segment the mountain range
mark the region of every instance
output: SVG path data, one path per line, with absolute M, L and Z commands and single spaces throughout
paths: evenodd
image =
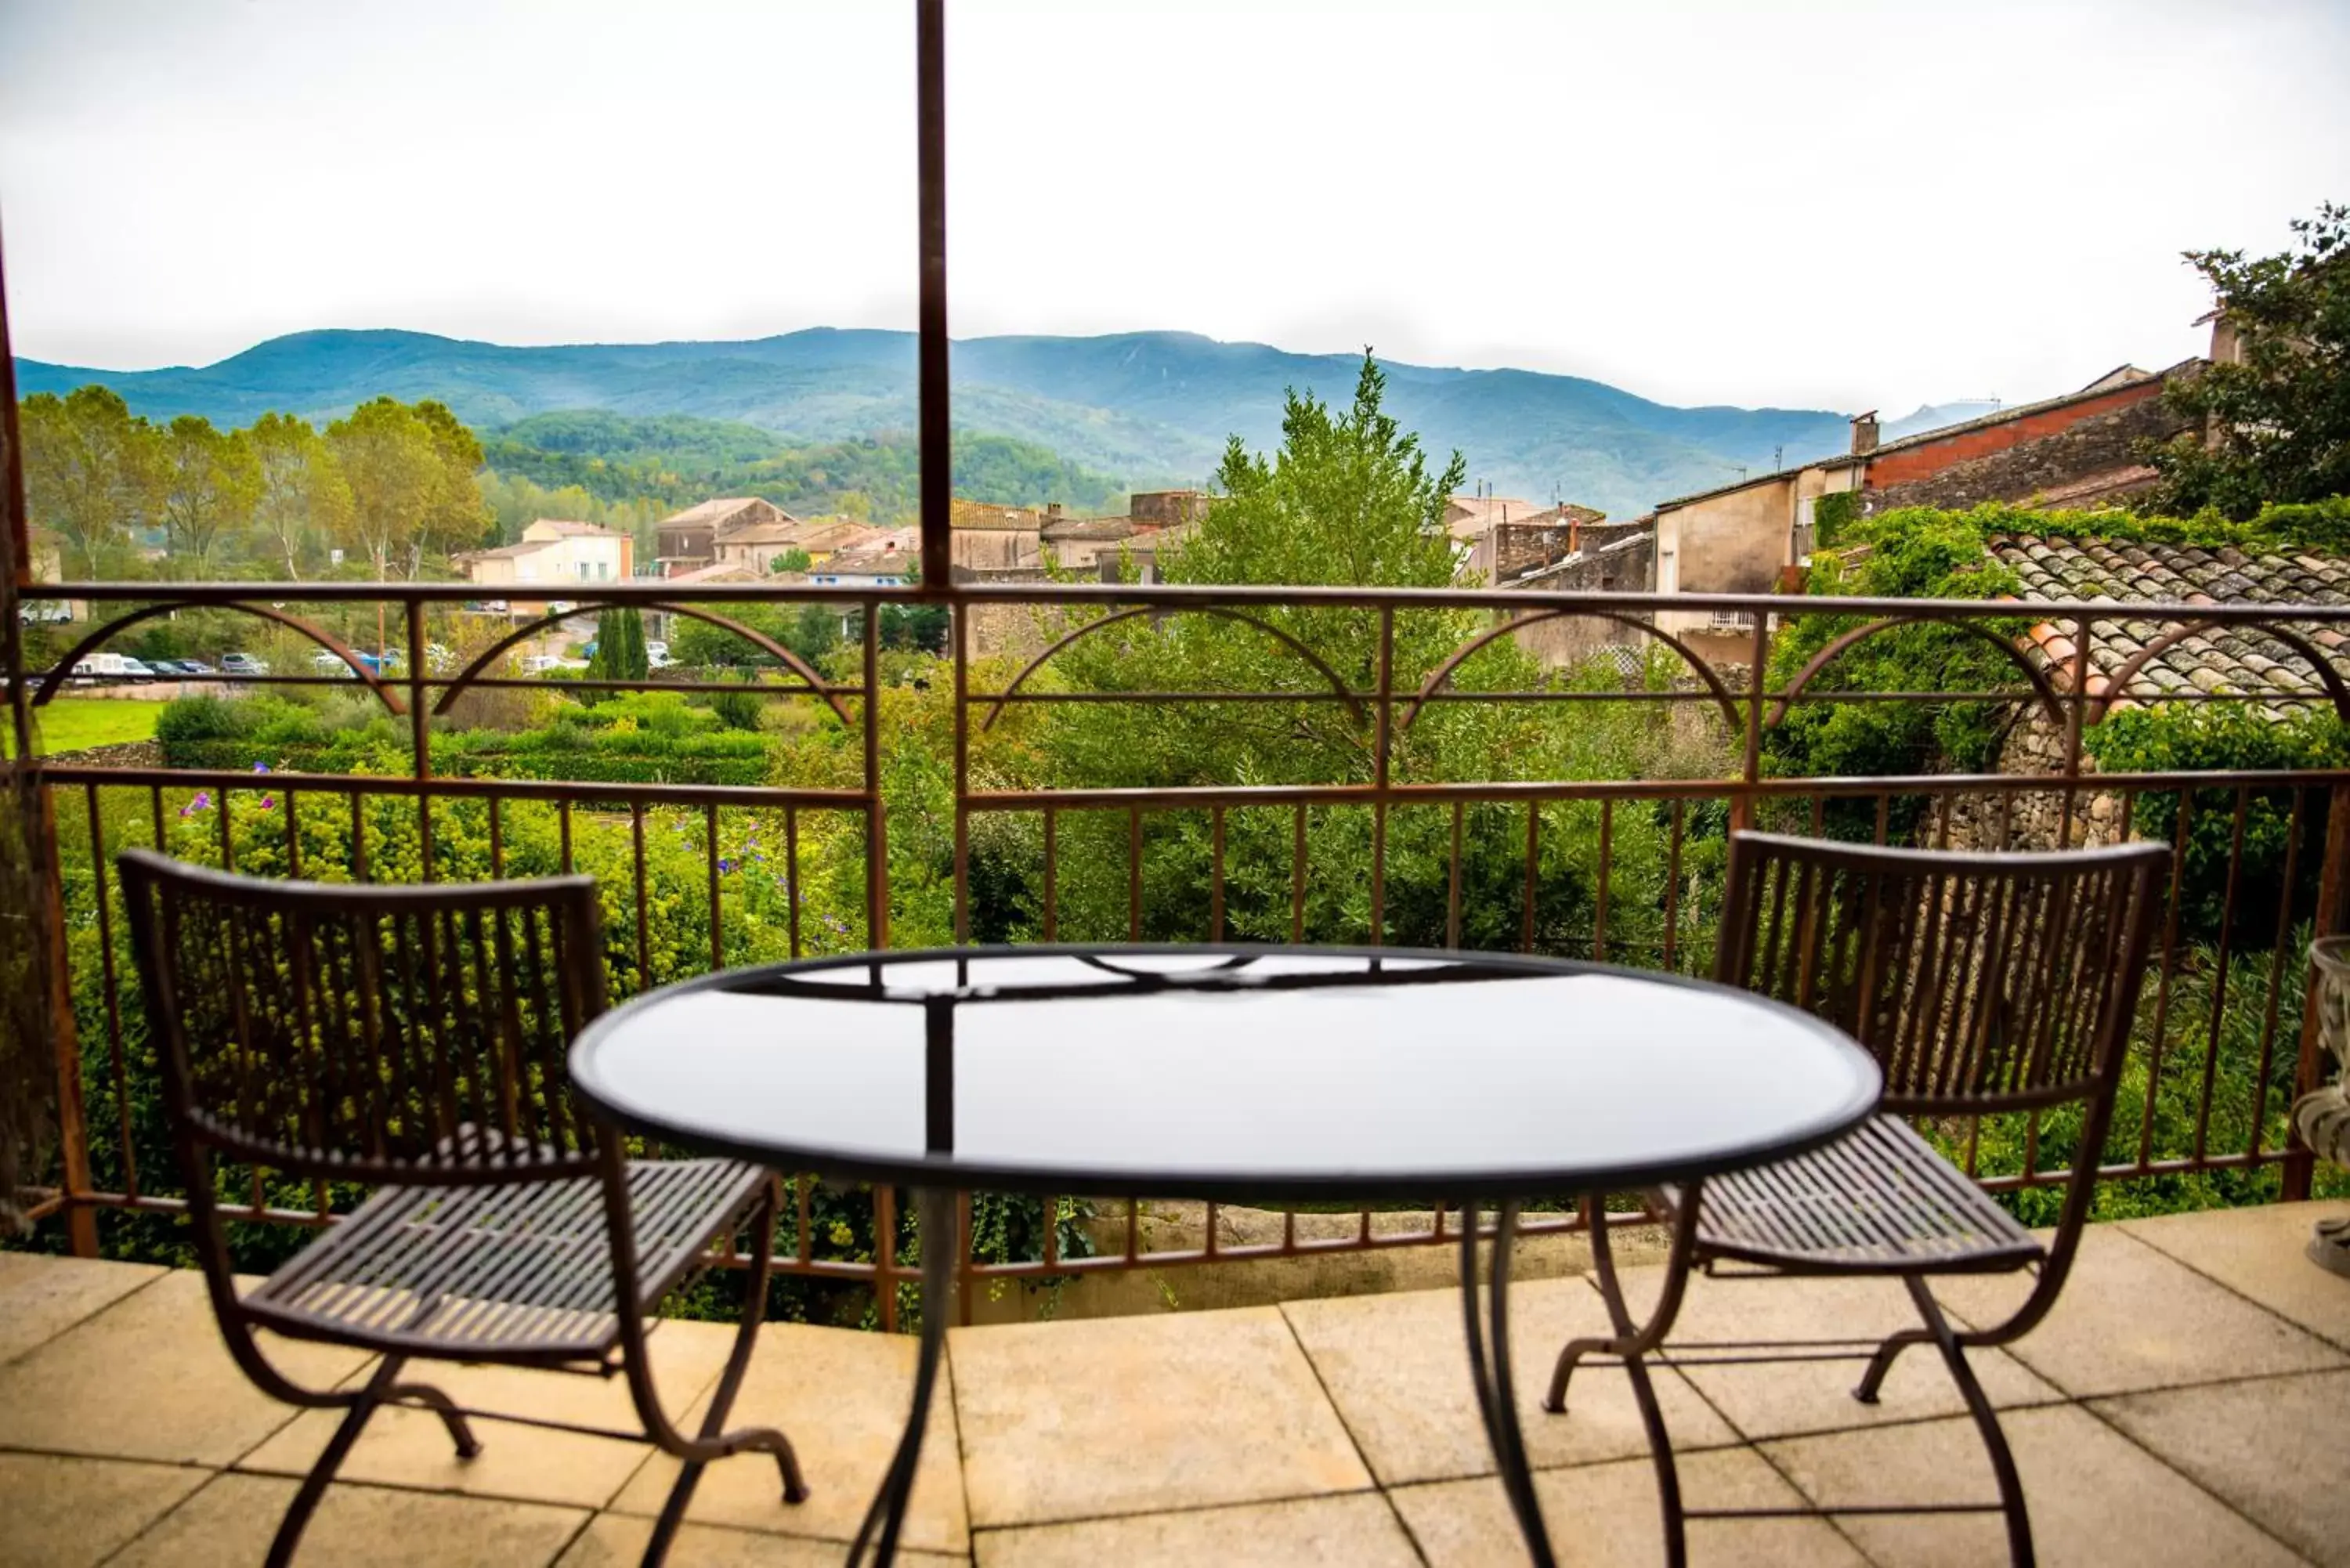
M 798 442 L 833 441 L 910 429 L 915 421 L 915 345 L 912 334 L 884 330 L 816 328 L 750 340 L 513 347 L 397 330 L 317 330 L 278 337 L 210 366 L 121 372 L 18 358 L 15 369 L 20 395 L 106 383 L 150 418 L 194 413 L 238 426 L 272 409 L 324 421 L 375 396 L 439 399 L 485 434 L 553 410 L 600 410 L 637 416 L 679 414 L 751 424 Z M 1004 336 L 958 340 L 951 349 L 956 427 L 1024 441 L 1134 488 L 1199 483 L 1211 472 L 1230 435 L 1267 452 L 1279 443 L 1284 389 L 1293 387 L 1342 405 L 1351 395 L 1358 361 L 1349 355 L 1306 355 L 1177 331 L 1087 337 Z M 1846 416 L 1829 410 L 1661 404 L 1594 379 L 1513 369 L 1474 370 L 1380 361 L 1388 378 L 1388 411 L 1420 436 L 1435 464 L 1460 449 L 1472 482 L 1544 504 L 1560 497 L 1629 517 L 1665 499 L 1844 449 Z M 1953 404 L 1889 424 L 1887 438 L 1982 410 Z

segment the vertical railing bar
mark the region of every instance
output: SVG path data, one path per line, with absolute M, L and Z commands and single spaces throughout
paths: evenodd
M 126 1056 L 122 1035 L 109 884 L 105 855 L 105 842 L 98 784 L 93 781 L 84 784 L 89 836 L 97 926 L 104 992 L 110 1071 L 116 1102 L 126 1194 L 135 1199 L 140 1194 L 133 1142 Z
M 1601 804 L 1600 835 L 1595 917 L 1594 961 L 1605 963 L 1607 955 L 1607 938 L 1609 907 L 1609 888 L 1612 877 L 1613 836 L 1613 797 L 1603 797 Z
M 1126 1201 L 1124 1259 L 1130 1267 L 1139 1256 L 1139 1199 L 1129 1197 Z
M 704 807 L 706 883 L 710 930 L 712 971 L 715 972 L 724 968 L 723 931 L 723 905 L 718 851 L 719 827 L 716 803 L 706 802 Z
M 1450 826 L 1450 847 L 1447 903 L 1446 945 L 1456 950 L 1461 947 L 1462 924 L 1461 896 L 1464 804 L 1457 799 L 1451 805 Z
M 503 838 L 502 798 L 494 793 L 487 796 L 487 822 L 493 878 L 502 879 L 504 875 L 504 857 Z
M 1887 844 L 1889 832 L 1889 817 L 1890 792 L 1882 792 L 1878 794 L 1872 843 L 1880 848 Z
M 874 1293 L 880 1331 L 892 1334 L 898 1331 L 899 1318 L 896 1284 L 896 1189 L 884 1182 L 872 1185 L 875 1245 Z M 868 622 L 873 618 L 876 607 L 868 604 L 867 611 Z
M 1301 943 L 1304 938 L 1305 893 L 1306 805 L 1302 801 L 1295 806 L 1293 834 L 1292 871 L 1291 942 Z
M 159 855 L 167 853 L 165 839 L 165 825 L 162 791 L 161 784 L 151 784 L 149 787 L 152 837 L 152 847 Z
M 296 791 L 287 784 L 281 791 L 288 865 L 288 876 L 298 881 L 303 875 L 297 814 Z
M 430 725 L 425 687 L 425 604 L 421 598 L 410 598 L 405 607 L 409 667 L 409 703 L 411 723 L 412 776 L 420 785 L 417 795 L 421 879 L 428 883 L 436 880 L 434 844 L 429 783 L 432 776 L 430 752 Z
M 1669 972 L 1676 970 L 1680 873 L 1684 832 L 1686 800 L 1677 796 L 1672 803 L 1664 914 L 1664 934 L 1661 967 Z
M 1061 1199 L 1058 1195 L 1046 1197 L 1043 1205 L 1045 1226 L 1043 1247 L 1043 1263 L 1048 1271 L 1059 1263 L 1058 1229 Z
M 639 990 L 642 992 L 653 989 L 654 983 L 650 958 L 646 855 L 644 835 L 644 805 L 640 797 L 630 802 L 630 822 L 633 884 L 635 897 L 634 918 L 638 967 Z
M 2272 936 L 2273 950 L 2261 1039 L 2259 1067 L 2254 1077 L 2248 1158 L 2257 1160 L 2262 1149 L 2269 1080 L 2274 1063 L 2275 1034 L 2280 1017 L 2286 961 L 2293 934 L 2292 911 L 2301 844 L 2304 827 L 2305 789 L 2294 788 L 2288 830 L 2285 858 Z
M 1521 950 L 1530 954 L 1534 951 L 1536 930 L 1540 837 L 1540 801 L 1528 800 L 1525 829 L 1523 906 L 1522 915 Z
M 1044 808 L 1044 872 L 1042 932 L 1044 941 L 1050 942 L 1057 940 L 1057 809 L 1048 804 Z
M 1219 802 L 1211 806 L 1211 842 L 1210 941 L 1221 943 L 1224 939 L 1224 910 L 1225 830 L 1224 806 Z M 1211 1205 L 1211 1222 L 1214 1208 Z
M 2142 1171 L 2150 1165 L 2153 1124 L 2166 1046 L 2166 1029 L 2176 962 L 2176 951 L 2187 863 L 2187 848 L 2196 792 L 2182 788 L 2179 794 L 2155 1011 L 2150 1033 L 2147 1085 L 2143 1105 L 2137 1165 Z
M 880 688 L 879 659 L 879 600 L 868 600 L 865 606 L 862 650 L 862 743 L 867 825 L 867 948 L 879 952 L 889 945 L 889 898 L 886 815 L 880 783 L 879 727 Z M 924 523 L 926 557 L 931 549 L 929 538 L 934 520 L 943 538 L 947 504 L 942 493 L 935 498 L 938 518 Z M 939 438 L 945 439 L 943 398 L 945 394 L 941 372 L 938 408 Z M 926 493 L 935 486 L 936 475 L 930 473 L 931 457 L 924 455 Z M 939 355 L 943 368 L 943 297 L 941 293 Z M 942 452 L 936 460 L 943 465 L 945 455 Z M 943 288 L 943 254 L 940 284 Z
M 348 794 L 351 823 L 353 874 L 355 881 L 365 882 L 371 880 L 365 830 L 366 824 L 362 794 L 354 788 Z
M 790 956 L 795 959 L 802 957 L 801 914 L 801 898 L 796 827 L 796 807 L 787 805 L 785 809 L 785 887 L 787 909 L 787 929 Z
M 812 1177 L 805 1172 L 795 1176 L 796 1227 L 795 1258 L 804 1268 L 813 1262 Z
M 1129 806 L 1128 815 L 1128 940 L 1139 942 L 1142 932 L 1142 873 L 1141 869 L 1142 838 L 1141 812 L 1139 806 Z
M 567 794 L 558 803 L 559 863 L 563 874 L 570 876 L 575 870 L 572 813 L 573 798 Z
M 217 804 L 217 823 L 222 870 L 233 872 L 236 869 L 233 839 L 231 802 L 233 792 L 224 786 L 219 793 Z
M 967 642 L 967 618 L 959 605 L 951 608 L 952 640 L 952 691 L 953 846 L 954 941 L 959 945 L 970 941 L 969 683 L 969 651 Z
M 2207 1044 L 2193 1146 L 2193 1158 L 2199 1165 L 2208 1158 L 2209 1121 L 2215 1090 L 2218 1056 L 2233 946 L 2232 935 L 2249 802 L 2249 786 L 2238 785 L 2219 940 L 2219 955 L 2210 995 Z

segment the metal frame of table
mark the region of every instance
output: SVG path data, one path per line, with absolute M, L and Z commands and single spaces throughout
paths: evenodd
M 1855 1043 L 1817 1019 L 1758 997 L 1688 977 L 1568 961 L 1405 949 L 1060 944 L 911 950 L 799 961 L 715 974 L 644 994 L 595 1022 L 572 1046 L 572 1090 L 604 1119 L 639 1135 L 760 1164 L 914 1189 L 921 1262 L 922 1322 L 912 1402 L 904 1433 L 848 1553 L 848 1563 L 894 1562 L 915 1477 L 951 1308 L 959 1240 L 956 1193 L 975 1189 L 1240 1200 L 1412 1198 L 1438 1195 L 1461 1212 L 1460 1267 L 1464 1331 L 1479 1411 L 1504 1489 L 1534 1563 L 1546 1568 L 1555 1561 L 1536 1496 L 1517 1410 L 1508 1334 L 1509 1269 L 1522 1199 L 1529 1192 L 1575 1192 L 1601 1201 L 1607 1193 L 1671 1184 L 1684 1189 L 1669 1262 L 1668 1299 L 1651 1321 L 1668 1320 L 1688 1265 L 1698 1186 L 1705 1178 L 1803 1153 L 1837 1138 L 1871 1112 L 1880 1080 L 1875 1062 Z M 1550 1170 L 1399 1172 L 1378 1178 L 1290 1170 L 1150 1173 L 957 1161 L 954 1152 L 954 1017 L 957 1007 L 1070 998 L 1431 984 L 1514 977 L 1595 974 L 1701 991 L 1780 1015 L 1850 1054 L 1856 1092 L 1811 1125 L 1692 1159 L 1636 1161 L 1596 1168 L 1568 1161 Z M 710 989 L 753 995 L 922 1007 L 924 1015 L 925 1150 L 920 1158 L 730 1135 L 650 1113 L 599 1082 L 594 1057 L 602 1043 L 650 1010 Z M 968 965 L 1004 959 L 1072 958 L 1112 978 L 1068 985 L 971 985 Z M 1676 1486 L 1660 1407 L 1645 1366 L 1626 1364 L 1668 1494 Z M 962 963 L 962 984 L 945 992 L 894 991 L 883 981 L 885 970 L 922 963 Z M 1268 959 L 1364 961 L 1365 970 L 1302 975 L 1251 975 L 1251 965 Z M 863 986 L 808 977 L 862 968 L 870 972 Z M 1619 1334 L 1633 1330 L 1618 1302 L 1609 1302 Z M 1202 962 L 1178 971 L 1147 966 L 1183 959 Z M 1481 1235 L 1480 1210 L 1493 1203 L 1493 1226 Z M 1481 1280 L 1480 1242 L 1490 1259 Z

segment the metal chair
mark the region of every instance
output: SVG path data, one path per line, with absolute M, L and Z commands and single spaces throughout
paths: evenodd
M 1851 1033 L 1880 1061 L 1886 1085 L 1879 1113 L 1854 1132 L 1802 1157 L 1657 1195 L 1673 1229 L 1664 1290 L 1645 1324 L 1629 1313 L 1609 1246 L 1605 1203 L 1590 1205 L 1595 1264 L 1615 1333 L 1570 1342 L 1558 1358 L 1545 1407 L 1562 1412 L 1573 1368 L 1588 1355 L 1619 1361 L 1630 1374 L 1659 1472 L 1669 1563 L 1686 1563 L 1684 1519 L 1846 1513 L 1842 1509 L 1701 1511 L 1681 1504 L 1669 1441 L 1644 1362 L 1683 1366 L 1846 1359 L 1867 1361 L 1854 1397 L 1873 1404 L 1894 1359 L 1911 1345 L 1937 1346 L 1986 1446 L 2000 1491 L 1997 1503 L 1923 1506 L 1914 1511 L 2001 1511 L 2014 1564 L 2034 1562 L 2029 1516 L 2012 1453 L 1965 1351 L 2014 1342 L 2043 1320 L 2061 1292 L 2089 1210 L 2168 849 L 2151 843 L 2064 853 L 1974 854 L 1886 849 L 1752 833 L 1734 834 L 1716 978 L 1821 1015 Z M 1732 1279 L 1782 1274 L 1889 1276 L 1902 1280 L 1922 1322 L 1880 1341 L 1667 1343 L 1690 1265 L 1742 1264 Z M 2079 1138 L 2054 1236 L 2038 1239 L 1934 1149 L 1908 1119 L 2047 1110 L 2081 1106 Z M 1977 1330 L 1953 1326 L 1928 1287 L 1935 1275 L 2038 1270 L 2029 1296 L 2007 1321 Z
M 605 1005 L 597 896 L 588 877 L 446 887 L 333 886 L 241 877 L 129 850 L 118 861 L 198 1254 L 228 1350 L 255 1385 L 285 1402 L 348 1412 L 284 1516 L 267 1562 L 288 1563 L 311 1513 L 373 1412 L 390 1404 L 432 1409 L 463 1459 L 480 1451 L 467 1417 L 503 1418 L 635 1440 L 641 1435 L 462 1407 L 440 1389 L 400 1377 L 411 1358 L 486 1363 L 625 1377 L 646 1438 L 685 1462 L 644 1558 L 661 1561 L 706 1463 L 744 1450 L 773 1455 L 789 1503 L 808 1494 L 791 1444 L 772 1428 L 721 1429 L 742 1382 L 763 1314 L 778 1192 L 772 1174 L 732 1160 L 635 1160 L 581 1113 L 564 1086 L 567 1042 Z M 647 1355 L 647 1316 L 748 1218 L 751 1257 L 743 1321 L 697 1435 L 685 1436 L 662 1409 Z M 216 1159 L 247 1169 L 258 1202 L 265 1171 L 315 1182 L 323 1211 L 329 1184 L 368 1183 L 374 1193 L 247 1293 L 237 1291 L 224 1227 Z M 359 1386 L 313 1391 L 287 1380 L 258 1347 L 254 1329 L 372 1350 L 380 1360 Z

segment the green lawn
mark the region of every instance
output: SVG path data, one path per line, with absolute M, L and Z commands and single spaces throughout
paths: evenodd
M 50 755 L 88 748 L 151 739 L 162 703 L 139 701 L 62 698 L 36 711 L 42 754 Z M 13 727 L 0 722 L 0 743 L 13 749 Z

